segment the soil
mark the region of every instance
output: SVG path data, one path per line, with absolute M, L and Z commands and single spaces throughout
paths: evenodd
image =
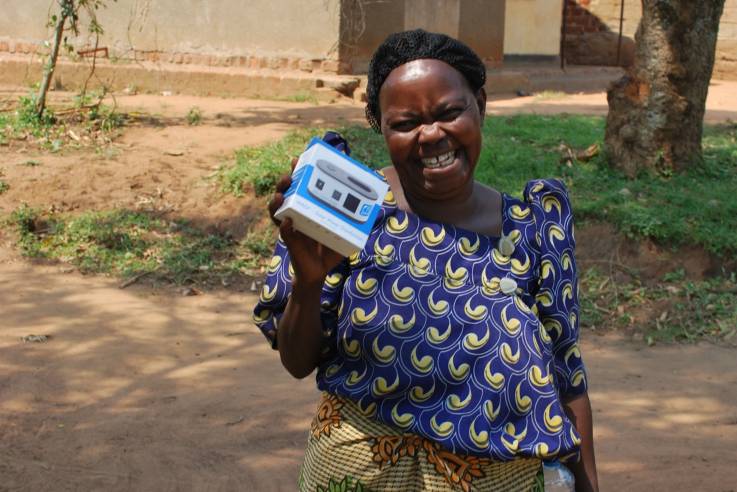
M 293 380 L 248 318 L 257 297 L 250 293 L 220 290 L 184 297 L 176 290 L 137 284 L 121 290 L 117 279 L 82 275 L 63 265 L 35 264 L 17 256 L 7 232 L 0 232 L 0 476 L 0 490 L 293 490 L 318 395 L 312 379 Z M 11 188 L 0 196 L 0 214 L 7 214 L 21 203 L 67 211 L 149 207 L 239 236 L 261 215 L 262 204 L 249 197 L 237 198 L 221 194 L 209 176 L 239 146 L 270 141 L 299 125 L 362 121 L 362 106 L 347 99 L 324 105 L 253 100 L 140 95 L 116 98 L 121 109 L 155 115 L 126 128 L 113 144 L 98 152 L 92 147 L 53 154 L 18 143 L 0 149 L 0 167 Z M 649 347 L 619 334 L 584 331 L 581 339 L 589 370 L 601 491 L 735 491 L 737 483 L 734 467 L 737 442 L 737 380 L 735 349 L 706 344 Z M 549 99 L 495 99 L 488 108 L 493 114 L 519 111 L 597 113 L 607 106 L 604 93 Z M 737 83 L 714 83 L 707 120 L 737 119 Z M 602 258 L 613 231 L 591 229 L 578 237 L 582 260 Z M 627 243 L 616 243 L 618 252 L 642 259 L 642 268 L 652 268 L 659 251 L 654 245 L 637 246 L 630 255 Z M 191 128 L 185 121 L 186 112 L 195 105 L 203 111 L 203 124 Z M 689 254 L 695 275 L 708 270 L 710 259 Z M 27 335 L 46 335 L 35 341 L 22 341 Z M 29 160 L 41 162 L 35 167 L 18 165 Z

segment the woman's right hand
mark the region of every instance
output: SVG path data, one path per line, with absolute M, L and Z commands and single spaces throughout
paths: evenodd
M 294 283 L 303 286 L 317 286 L 321 287 L 329 271 L 336 267 L 345 257 L 295 229 L 291 218 L 286 218 L 280 222 L 274 215 L 284 201 L 284 194 L 291 184 L 291 175 L 283 175 L 276 185 L 276 192 L 269 204 L 268 208 L 272 221 L 278 226 L 281 237 L 288 249 L 295 275 Z M 292 170 L 296 166 L 297 159 L 292 160 Z

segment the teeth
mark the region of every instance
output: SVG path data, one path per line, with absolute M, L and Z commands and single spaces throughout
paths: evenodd
M 455 160 L 456 151 L 454 150 L 438 156 L 430 157 L 421 159 L 424 166 L 428 168 L 437 168 L 444 167 L 451 164 Z

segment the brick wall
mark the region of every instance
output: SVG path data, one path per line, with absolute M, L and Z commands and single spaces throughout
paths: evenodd
M 599 16 L 597 11 L 591 9 L 602 1 L 601 0 L 566 0 L 566 6 L 564 56 L 566 63 L 588 65 L 602 65 L 609 66 L 616 65 L 629 66 L 634 60 L 634 41 L 628 37 L 623 37 L 620 44 L 618 32 L 619 23 L 618 16 L 615 25 Z M 621 0 L 609 0 L 609 4 L 617 3 Z M 634 0 L 629 1 L 634 4 Z
M 591 51 L 588 40 L 598 37 L 599 49 L 604 44 L 601 40 L 607 37 L 606 32 L 618 35 L 622 0 L 566 0 L 568 9 L 566 39 L 566 49 L 571 56 L 566 56 L 568 63 L 577 63 L 595 58 L 588 56 L 587 51 Z M 714 77 L 718 78 L 737 79 L 737 0 L 726 0 L 720 26 L 715 58 Z M 641 16 L 641 2 L 636 0 L 626 0 L 624 4 L 623 33 L 629 56 L 629 50 Z
M 606 31 L 610 29 L 602 20 L 588 10 L 591 0 L 566 0 L 566 34 L 576 35 Z

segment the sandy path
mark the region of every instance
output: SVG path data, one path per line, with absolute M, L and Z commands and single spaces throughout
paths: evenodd
M 251 295 L 221 292 L 192 297 L 171 296 L 142 288 L 121 291 L 111 279 L 59 273 L 58 267 L 34 266 L 19 262 L 0 263 L 0 299 L 4 299 L 0 330 L 0 490 L 293 490 L 317 394 L 312 378 L 296 382 L 281 369 L 278 359 L 246 318 L 256 299 Z M 589 366 L 596 425 L 597 451 L 603 491 L 728 491 L 737 485 L 734 467 L 737 442 L 737 376 L 734 351 L 709 345 L 646 348 L 609 336 L 584 333 L 583 345 Z M 53 335 L 47 343 L 22 343 L 20 337 L 30 334 Z
M 497 115 L 519 113 L 553 114 L 564 113 L 606 116 L 608 109 L 606 93 L 587 93 L 571 94 L 553 93 L 546 97 L 529 96 L 525 97 L 512 97 L 505 95 L 493 96 L 487 108 L 488 113 Z M 705 122 L 710 123 L 721 123 L 737 120 L 737 81 L 712 80 L 709 89 L 706 105 Z

